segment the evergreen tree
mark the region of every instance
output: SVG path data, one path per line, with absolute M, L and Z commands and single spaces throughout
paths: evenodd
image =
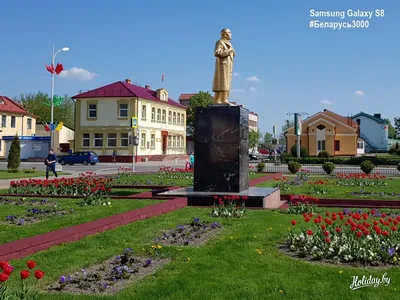
M 15 170 L 13 169 L 18 169 L 20 165 L 20 143 L 18 135 L 15 135 L 11 145 L 8 157 L 8 162 L 7 167 L 10 171 L 10 169 Z

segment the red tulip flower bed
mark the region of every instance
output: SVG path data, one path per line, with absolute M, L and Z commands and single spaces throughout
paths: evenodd
M 385 175 L 379 174 L 380 173 L 375 174 L 355 173 L 357 174 L 336 174 L 336 176 L 334 180 L 333 179 L 333 184 L 339 186 L 357 186 L 361 187 L 374 186 L 387 186 L 387 180 L 390 180 Z
M 316 203 L 320 200 L 316 198 L 311 196 L 305 195 L 290 195 L 289 204 L 289 208 L 284 212 L 286 213 L 297 214 L 313 212 L 316 210 Z
M 26 286 L 26 278 L 30 277 L 31 273 L 36 266 L 36 262 L 32 260 L 28 260 L 27 265 L 28 269 L 20 271 L 21 287 L 19 291 L 12 292 L 7 286 L 6 283 L 14 272 L 14 267 L 10 265 L 7 261 L 0 261 L 0 300 L 9 300 L 18 299 L 20 300 L 29 299 L 33 300 L 38 299 L 37 295 L 37 291 L 32 290 Z M 40 269 L 36 269 L 32 275 L 36 278 L 36 282 L 44 277 L 45 273 Z
M 88 194 L 99 196 L 107 195 L 111 191 L 112 183 L 112 178 L 107 178 L 93 177 L 93 172 L 82 174 L 77 178 L 62 178 L 50 180 L 31 179 L 16 181 L 11 181 L 8 191 L 9 194 L 30 195 L 90 195 Z
M 400 215 L 380 213 L 376 210 L 364 212 L 360 210 L 352 212 L 346 209 L 338 212 L 328 212 L 323 216 L 319 214 L 309 213 L 304 213 L 302 225 L 298 225 L 296 220 L 291 221 L 293 228 L 287 239 L 287 250 L 298 256 L 314 260 L 347 263 L 368 264 L 372 265 L 387 264 L 399 264 L 400 254 Z

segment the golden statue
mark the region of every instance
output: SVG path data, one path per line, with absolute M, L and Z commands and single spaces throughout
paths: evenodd
M 221 30 L 221 39 L 217 41 L 215 47 L 214 56 L 216 57 L 215 68 L 212 91 L 215 92 L 214 101 L 215 104 L 229 103 L 228 99 L 231 86 L 232 73 L 233 67 L 233 59 L 235 56 L 235 52 L 230 42 L 232 36 L 229 29 L 226 28 Z

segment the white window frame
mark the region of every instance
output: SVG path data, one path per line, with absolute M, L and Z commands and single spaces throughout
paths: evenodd
M 90 147 L 90 133 L 83 133 L 82 136 L 82 147 L 86 147 Z M 88 141 L 88 145 L 86 146 L 85 145 L 85 141 Z M 87 137 L 84 136 L 87 135 Z
M 175 124 L 176 124 L 176 112 L 173 112 L 173 118 L 172 123 Z
M 151 121 L 155 121 L 156 119 L 155 120 L 156 116 L 156 111 L 155 107 L 152 107 L 151 114 Z
M 167 148 L 170 149 L 171 149 L 172 139 L 170 135 L 168 137 L 168 144 Z
M 117 134 L 115 133 L 107 133 L 107 147 L 117 147 Z M 110 141 L 114 141 L 114 144 L 116 145 L 110 145 Z M 114 135 L 116 137 L 110 137 L 110 135 Z
M 128 147 L 129 145 L 129 137 L 128 133 L 120 133 L 120 147 Z M 126 145 L 124 145 L 123 141 L 126 141 Z
M 151 149 L 155 149 L 155 140 L 156 138 L 154 133 L 152 133 L 151 136 L 151 141 L 150 145 Z
M 163 109 L 162 112 L 162 122 L 165 123 L 166 121 L 166 109 Z
M 16 128 L 16 117 L 15 116 L 11 116 L 11 126 L 9 127 L 13 128 Z M 13 126 L 13 122 L 14 120 L 14 124 Z
M 93 147 L 98 148 L 102 148 L 104 144 L 104 133 L 94 133 L 93 138 Z M 100 141 L 101 140 L 101 146 L 96 145 L 96 141 Z M 100 137 L 96 137 L 96 135 L 101 135 L 101 138 Z
M 169 111 L 168 114 L 168 123 L 172 123 L 172 111 Z
M 32 129 L 32 120 L 33 119 L 29 118 L 27 120 L 27 129 L 30 130 Z
M 3 114 L 2 117 L 2 124 L 1 122 L 2 128 L 7 128 L 7 115 Z
M 184 117 L 184 113 L 181 113 L 181 120 L 180 125 L 184 125 L 185 123 Z
M 172 136 L 172 148 L 175 149 L 176 147 L 176 136 Z
M 97 118 L 97 104 L 92 104 L 94 103 L 88 105 L 88 118 Z M 91 112 L 93 112 L 94 110 L 95 116 L 91 116 Z M 91 108 L 91 106 L 93 106 L 96 108 Z
M 119 117 L 122 118 L 128 118 L 128 103 L 120 103 L 119 106 Z M 126 115 L 122 115 L 121 112 L 123 112 L 124 110 Z M 121 108 L 121 106 L 126 106 L 126 108 Z
M 176 121 L 177 125 L 180 125 L 180 114 L 178 111 L 177 116 L 177 123 Z
M 157 110 L 157 122 L 161 122 L 161 110 L 159 107 Z
M 141 134 L 141 138 L 140 143 L 141 148 L 146 148 L 146 132 L 142 132 Z
M 141 119 L 144 120 L 146 120 L 147 106 L 146 105 L 142 105 L 142 115 Z

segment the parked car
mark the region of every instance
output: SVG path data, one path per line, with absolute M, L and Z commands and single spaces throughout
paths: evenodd
M 99 160 L 98 156 L 95 152 L 91 151 L 82 151 L 78 152 L 72 153 L 69 155 L 64 155 L 59 158 L 58 161 L 61 165 L 70 164 L 68 165 L 79 164 L 87 165 L 89 164 L 94 165 L 99 162 Z
M 259 160 L 259 156 L 258 155 L 253 153 L 249 153 L 249 159 L 252 160 Z
M 260 149 L 257 151 L 261 154 L 268 155 L 269 154 L 269 150 L 267 149 Z

